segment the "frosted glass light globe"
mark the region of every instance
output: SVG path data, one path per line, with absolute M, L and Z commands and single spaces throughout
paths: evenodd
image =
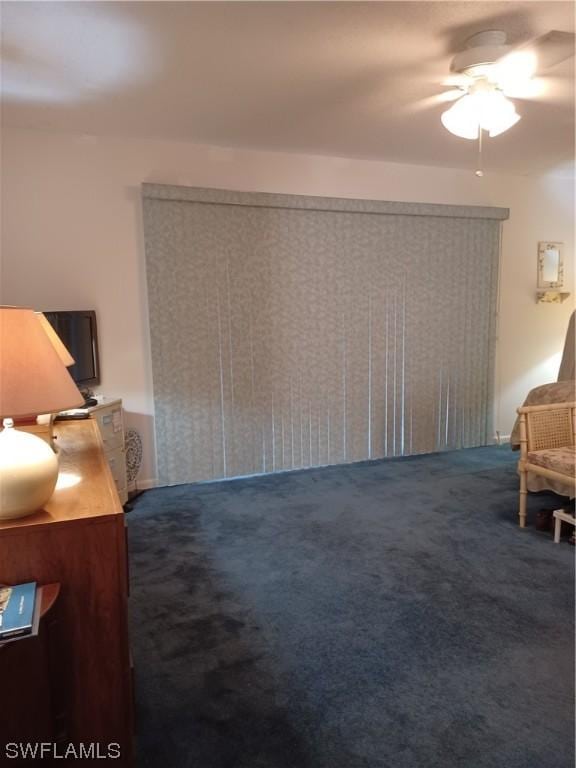
M 471 95 L 465 95 L 441 115 L 441 120 L 445 128 L 453 134 L 462 138 L 472 140 L 478 138 L 479 130 L 479 126 L 477 112 Z

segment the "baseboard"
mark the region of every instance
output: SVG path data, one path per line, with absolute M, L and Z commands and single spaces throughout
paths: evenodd
M 143 479 L 138 479 L 135 484 L 134 490 L 139 491 L 144 490 L 148 490 L 157 487 L 158 483 L 157 478 L 147 478 Z
M 147 478 L 141 479 L 139 478 L 136 482 L 134 487 L 129 491 L 142 491 L 152 489 L 158 487 L 159 483 L 157 478 Z M 196 481 L 194 482 L 208 483 L 220 481 L 235 480 L 251 477 L 262 477 L 266 474 L 260 473 L 233 477 L 211 479 L 204 481 Z M 510 442 L 511 434 L 501 434 L 497 432 L 493 437 L 494 444 L 499 445 L 503 445 Z M 283 472 L 294 471 L 306 468 L 295 468 L 291 470 L 282 470 Z M 317 469 L 321 467 L 309 467 L 306 469 Z M 330 467 L 335 465 L 326 465 Z

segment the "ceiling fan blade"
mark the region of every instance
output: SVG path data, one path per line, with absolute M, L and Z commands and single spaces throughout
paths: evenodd
M 464 90 L 465 89 L 472 85 L 474 81 L 472 77 L 470 77 L 464 73 L 453 73 L 448 77 L 443 80 L 442 84 L 447 87 L 459 88 Z
M 503 82 L 502 89 L 506 97 L 516 99 L 539 99 L 547 92 L 547 82 L 546 78 L 536 77 L 527 79 L 507 82 Z
M 533 54 L 536 59 L 537 72 L 542 72 L 549 69 L 574 56 L 575 48 L 575 33 L 553 30 L 515 49 L 510 55 L 513 56 L 515 52 L 525 52 Z
M 539 38 L 534 43 L 534 47 L 538 60 L 538 70 L 545 70 L 555 66 L 560 63 L 573 56 L 575 51 L 575 37 L 574 33 L 563 32 L 554 30 Z
M 435 97 L 430 97 L 434 99 L 434 103 L 440 104 L 441 103 L 451 102 L 463 96 L 465 92 L 457 87 L 456 89 L 452 89 L 439 94 Z
M 415 113 L 424 111 L 449 102 L 452 102 L 464 95 L 463 91 L 459 89 L 455 89 L 423 98 L 405 105 L 403 110 L 407 113 Z

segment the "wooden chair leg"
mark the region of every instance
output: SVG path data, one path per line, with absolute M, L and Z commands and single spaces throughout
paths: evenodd
M 527 491 L 527 472 L 522 470 L 520 472 L 520 483 L 519 506 L 519 524 L 521 528 L 525 528 L 526 524 Z
M 560 542 L 561 532 L 561 526 L 562 522 L 559 516 L 554 515 L 555 520 L 554 533 L 554 543 L 558 543 Z

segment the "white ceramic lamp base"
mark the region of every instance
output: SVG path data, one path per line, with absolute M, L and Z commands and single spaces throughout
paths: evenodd
M 4 428 L 0 433 L 0 520 L 19 518 L 34 513 L 43 507 L 53 494 L 58 476 L 58 460 L 56 455 L 46 442 L 35 435 L 10 427 L 11 420 L 6 419 Z

